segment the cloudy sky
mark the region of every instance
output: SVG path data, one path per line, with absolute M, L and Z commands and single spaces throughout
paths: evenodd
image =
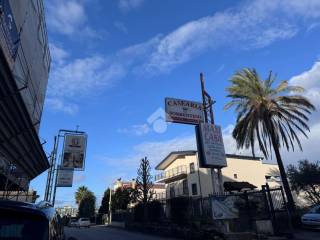
M 161 125 L 165 97 L 173 97 L 201 101 L 199 76 L 200 71 L 205 74 L 207 91 L 215 98 L 216 103 L 214 107 L 216 123 L 222 126 L 227 153 L 247 153 L 247 150 L 237 150 L 230 134 L 235 122 L 235 114 L 231 111 L 224 111 L 223 108 L 227 101 L 225 88 L 229 85 L 228 81 L 234 72 L 244 67 L 255 67 L 264 78 L 270 70 L 277 74 L 277 80 L 289 80 L 291 84 L 303 86 L 306 90 L 305 94 L 320 109 L 320 50 L 319 46 L 320 32 L 320 1 L 280 0 L 263 1 L 197 0 L 161 0 L 156 1 L 138 0 L 47 0 L 45 4 L 47 25 L 52 59 L 51 69 L 40 133 L 41 138 L 48 140 L 45 148 L 48 153 L 52 150 L 53 136 L 61 129 L 75 129 L 78 124 L 80 130 L 86 131 L 89 137 L 85 171 L 75 173 L 74 188 L 58 188 L 57 199 L 59 204 L 74 204 L 74 192 L 77 187 L 84 184 L 94 191 L 99 200 L 105 189 L 117 178 L 130 179 L 136 176 L 136 169 L 140 158 L 147 156 L 154 167 L 169 151 L 195 149 L 194 127 L 189 125 L 173 124 L 166 126 Z M 312 161 L 319 160 L 320 150 L 316 146 L 320 139 L 320 113 L 315 111 L 310 122 L 311 133 L 308 140 L 303 139 L 304 152 L 287 153 L 283 150 L 283 157 L 286 164 L 306 158 Z M 31 186 L 39 192 L 42 198 L 45 186 L 46 172 L 33 181 Z M 271 163 L 275 159 L 268 159 Z

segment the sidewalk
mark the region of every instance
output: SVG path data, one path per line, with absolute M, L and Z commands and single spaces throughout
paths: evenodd
M 318 230 L 299 230 L 294 233 L 294 240 L 320 240 L 320 231 Z M 268 240 L 285 240 L 288 238 L 284 237 L 269 237 Z

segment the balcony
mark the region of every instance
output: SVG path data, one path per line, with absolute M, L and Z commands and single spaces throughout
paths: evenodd
M 172 182 L 182 179 L 186 178 L 187 176 L 187 167 L 186 165 L 183 165 L 176 167 L 156 175 L 155 178 L 155 182 L 162 183 L 167 183 L 165 184 Z

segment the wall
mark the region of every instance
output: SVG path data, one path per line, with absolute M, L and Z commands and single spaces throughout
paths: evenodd
M 277 165 L 273 164 L 266 164 L 261 161 L 257 160 L 251 160 L 232 158 L 227 158 L 227 162 L 228 166 L 222 169 L 222 173 L 225 181 L 239 181 L 237 182 L 245 181 L 250 183 L 256 186 L 261 190 L 261 186 L 266 184 L 266 180 L 265 176 L 273 173 L 279 171 Z M 279 184 L 275 182 L 267 182 L 272 187 L 279 186 Z M 237 174 L 237 179 L 234 178 L 234 174 Z
M 22 96 L 32 121 L 37 131 L 39 130 L 41 117 L 44 103 L 51 61 L 48 43 L 42 0 L 29 0 L 25 1 L 9 0 L 13 15 L 14 20 L 17 28 L 20 33 L 20 41 L 16 58 L 13 69 L 14 77 L 19 88 L 24 88 L 20 92 Z

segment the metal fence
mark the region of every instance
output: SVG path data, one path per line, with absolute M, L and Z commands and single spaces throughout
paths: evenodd
M 157 219 L 153 218 L 150 222 L 154 221 L 158 222 L 178 224 L 184 227 L 194 225 L 195 223 L 206 224 L 216 227 L 223 231 L 240 232 L 259 232 L 259 228 L 269 228 L 276 233 L 288 232 L 290 228 L 290 220 L 282 187 L 271 189 L 266 185 L 261 190 L 255 191 L 225 193 L 218 193 L 205 197 L 193 197 L 179 196 L 179 197 L 157 200 L 161 205 L 161 213 Z M 132 213 L 139 209 L 132 209 Z
M 183 165 L 176 167 L 158 174 L 155 176 L 155 180 L 156 182 L 159 181 L 169 178 L 177 176 L 181 174 L 186 174 L 187 172 L 187 167 L 186 165 Z

